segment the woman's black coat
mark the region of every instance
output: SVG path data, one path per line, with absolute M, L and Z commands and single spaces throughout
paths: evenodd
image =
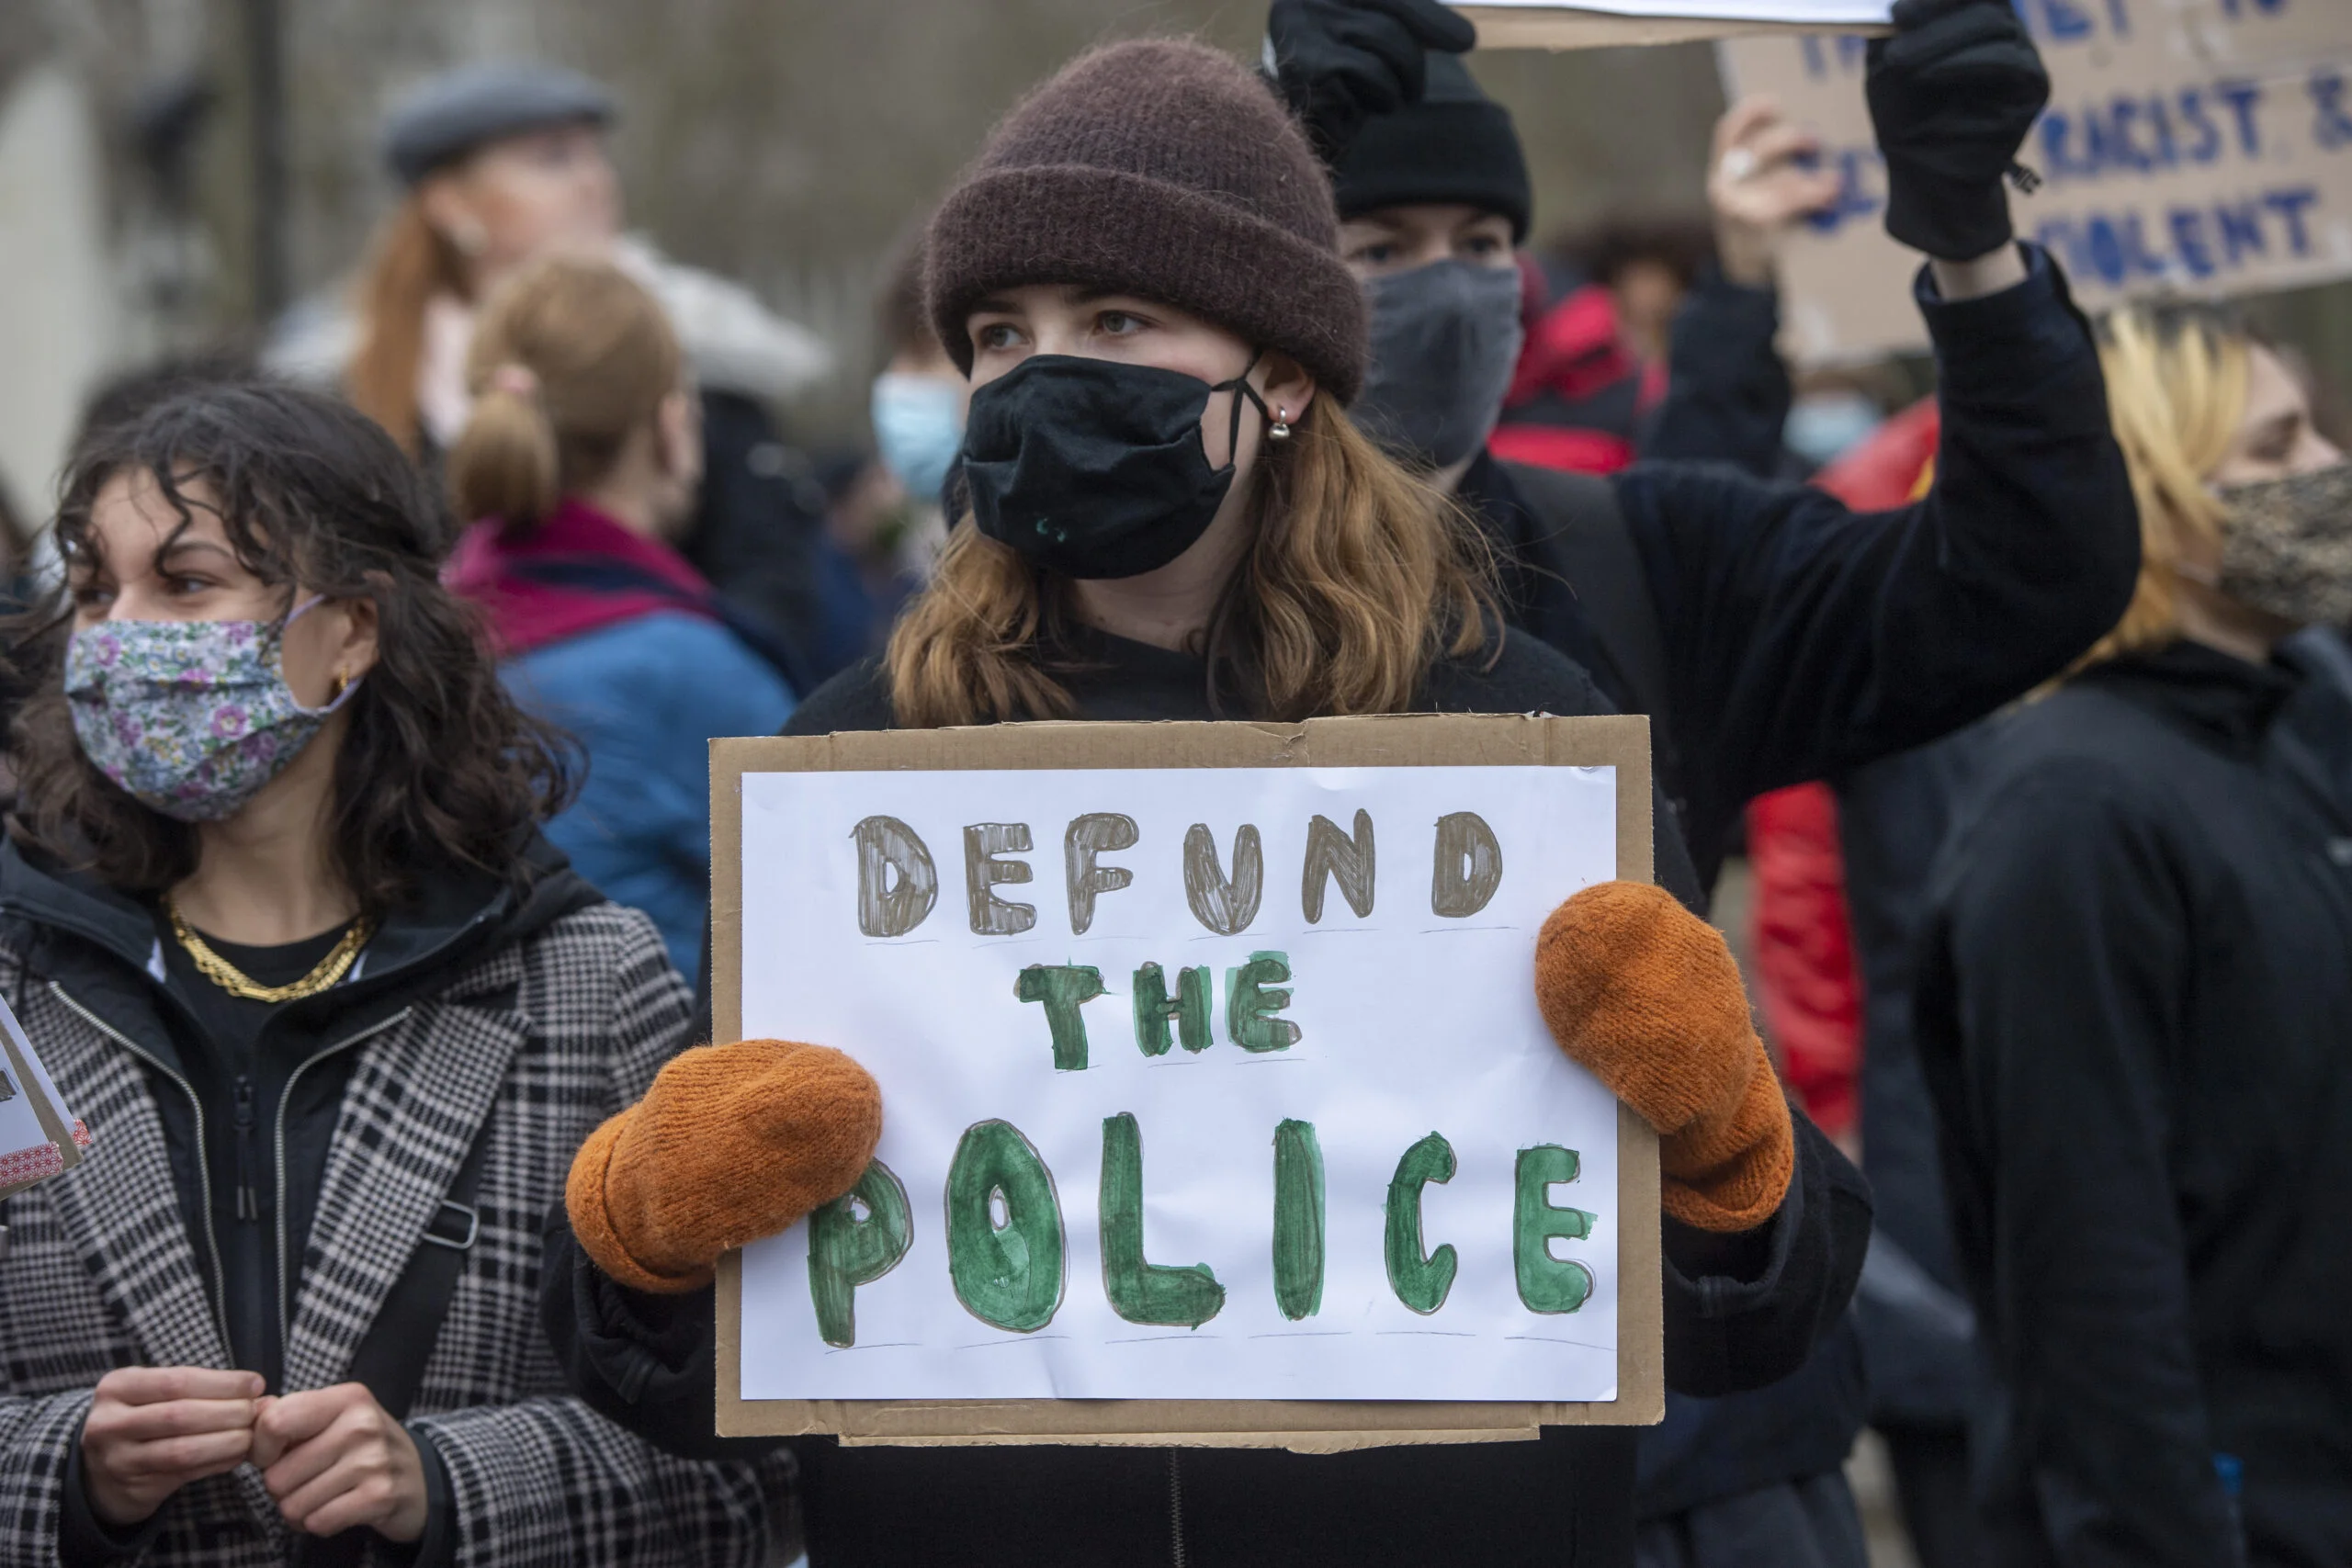
M 2352 1560 L 2352 1258 L 2344 1216 L 2352 1198 L 2352 700 L 2332 681 L 2187 643 L 2095 669 L 1996 729 L 1965 814 L 1941 857 L 1919 977 L 1919 1046 L 1939 1116 L 1957 1240 L 2000 1389 L 1978 1427 L 1999 1562 L 2024 1565 L 2342 1564 Z

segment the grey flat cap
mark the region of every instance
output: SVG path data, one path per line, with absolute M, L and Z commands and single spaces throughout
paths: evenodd
M 485 143 L 510 135 L 571 123 L 607 124 L 616 117 L 616 104 L 606 89 L 587 76 L 562 67 L 521 62 L 478 63 L 457 68 L 429 78 L 401 100 L 385 120 L 380 146 L 387 164 L 404 183 L 414 185 L 435 170 Z

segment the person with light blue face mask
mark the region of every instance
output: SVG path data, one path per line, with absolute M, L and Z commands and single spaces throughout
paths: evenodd
M 832 673 L 877 650 L 908 597 L 927 581 L 947 536 L 950 497 L 961 459 L 970 389 L 939 343 L 922 310 L 922 257 L 917 236 L 901 242 L 888 267 L 876 302 L 876 334 L 888 356 L 871 386 L 869 411 L 876 457 L 835 489 L 818 559 L 822 615 L 813 651 L 821 672 Z
M 877 325 L 889 356 L 872 388 L 870 412 L 879 457 L 916 508 L 939 511 L 962 448 L 970 394 L 969 384 L 940 343 L 922 309 L 922 256 L 919 243 L 904 243 L 890 269 L 877 306 Z M 930 551 L 937 545 L 929 529 L 918 529 Z

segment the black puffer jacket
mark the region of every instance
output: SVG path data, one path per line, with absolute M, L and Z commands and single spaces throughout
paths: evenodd
M 2342 1221 L 2352 1188 L 2352 701 L 2333 682 L 2185 643 L 2098 668 L 2006 723 L 1990 745 L 1982 781 L 1941 860 L 1919 980 L 1920 1047 L 1941 1123 L 1957 1240 L 2002 1389 L 1979 1427 L 1999 1562 L 2080 1568 L 2253 1562 L 2310 1568 L 2352 1562 L 2352 1253 Z

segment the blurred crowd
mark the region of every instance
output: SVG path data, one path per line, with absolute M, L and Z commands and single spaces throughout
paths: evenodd
M 1870 68 L 1894 235 L 1913 249 L 1932 357 L 1793 373 L 1780 355 L 1775 255 L 1838 191 L 1810 133 L 1765 99 L 1733 104 L 1716 126 L 1702 220 L 1622 216 L 1542 242 L 1519 133 L 1465 66 L 1471 25 L 1433 0 L 1273 0 L 1262 63 L 1172 41 L 1109 46 L 1052 72 L 873 278 L 876 363 L 850 367 L 741 285 L 679 265 L 626 229 L 609 93 L 551 62 L 468 62 L 418 85 L 380 128 L 401 197 L 345 288 L 277 321 L 264 344 L 133 368 L 92 400 L 51 513 L 0 520 L 15 626 L 8 842 L 0 851 L 0 990 L 96 1140 L 85 1165 L 0 1201 L 0 1562 L 1550 1562 L 1860 1568 L 1870 1560 L 1845 1465 L 1866 1428 L 1884 1442 L 1908 1547 L 1921 1565 L 2352 1564 L 2352 1247 L 2335 1228 L 2352 1169 L 2352 484 L 2305 362 L 2226 308 L 2165 298 L 2085 321 L 2055 258 L 2013 233 L 2008 187 L 2048 84 L 2028 30 L 1998 0 L 1903 0 Z M 1650 716 L 1659 888 L 1579 892 L 1554 919 L 1537 987 L 1555 1036 L 1661 1134 L 1669 1405 L 1655 1429 L 1547 1428 L 1541 1442 L 1301 1454 L 1047 1447 L 894 1449 L 713 1437 L 712 1263 L 850 1190 L 881 1114 L 852 1041 L 710 1044 L 709 739 L 1048 718 L 1272 718 L 1429 710 Z M 870 442 L 803 446 L 782 411 L 827 376 L 870 377 Z M 1745 982 L 1701 918 L 1736 887 Z

